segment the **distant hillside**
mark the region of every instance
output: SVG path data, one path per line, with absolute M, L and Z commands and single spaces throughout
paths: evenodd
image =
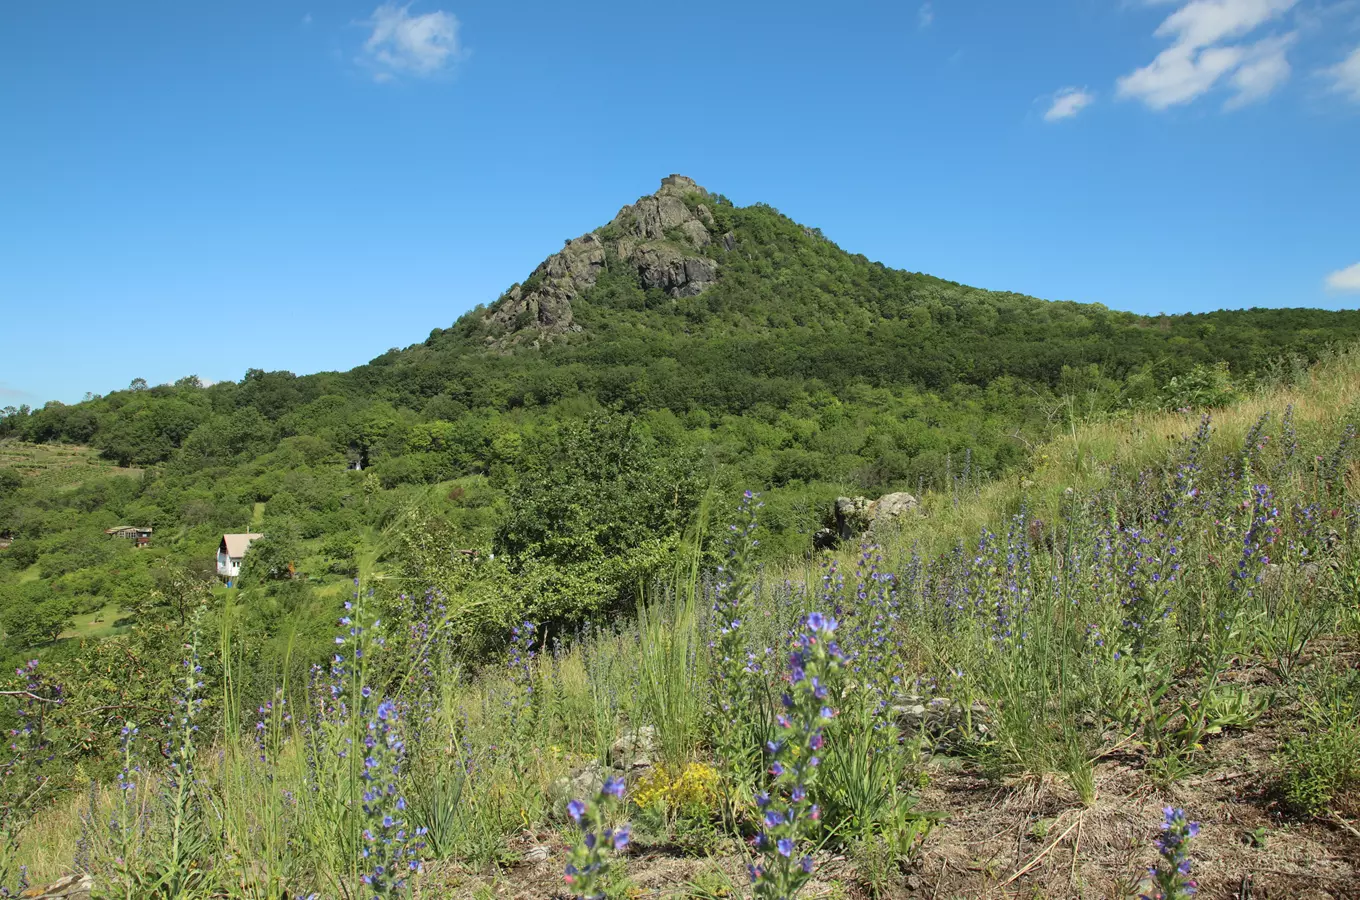
M 148 556 L 107 544 L 102 529 L 124 523 L 155 526 L 152 550 L 178 566 L 210 558 L 220 533 L 261 526 L 314 589 L 337 592 L 360 569 L 407 566 L 413 554 L 382 542 L 413 509 L 438 521 L 447 545 L 496 555 L 521 596 L 578 597 L 563 615 L 596 609 L 666 555 L 705 490 L 725 499 L 748 487 L 767 492 L 761 535 L 770 555 L 804 553 L 829 501 L 839 494 L 914 491 L 1003 472 L 1028 458 L 1028 446 L 1079 419 L 1109 418 L 1140 410 L 1218 405 L 1259 379 L 1289 378 L 1330 345 L 1360 339 L 1360 312 L 1261 309 L 1152 317 L 979 289 L 870 262 L 763 204 L 740 208 L 682 176 L 673 176 L 595 231 L 571 240 L 502 296 L 404 350 L 392 350 L 349 372 L 308 375 L 250 370 L 241 381 L 202 387 L 193 376 L 169 386 L 131 388 L 79 404 L 4 411 L 0 439 L 89 445 L 120 466 L 146 469 L 138 479 L 94 473 L 66 491 L 15 466 L 0 475 L 0 529 L 14 544 L 0 554 L 0 611 L 58 603 L 67 617 L 104 608 L 115 572 L 154 582 Z M 281 616 L 310 602 L 296 597 L 271 607 Z

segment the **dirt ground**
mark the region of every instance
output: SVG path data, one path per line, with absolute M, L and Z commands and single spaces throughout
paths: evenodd
M 921 810 L 943 813 L 947 818 L 929 835 L 919 856 L 883 896 L 891 898 L 1137 898 L 1140 881 L 1155 861 L 1153 842 L 1166 805 L 1183 807 L 1202 828 L 1192 850 L 1200 897 L 1239 900 L 1316 900 L 1360 897 L 1360 797 L 1341 798 L 1334 817 L 1305 822 L 1288 816 L 1275 793 L 1271 753 L 1296 725 L 1295 710 L 1276 707 L 1250 731 L 1225 733 L 1208 739 L 1202 769 L 1163 792 L 1152 786 L 1137 755 L 1116 748 L 1096 762 L 1096 800 L 1087 808 L 1062 776 L 997 783 L 951 757 L 936 757 L 928 764 L 929 784 L 919 792 Z M 526 835 L 514 850 L 524 861 L 490 874 L 455 870 L 436 872 L 420 895 L 528 900 L 565 897 L 561 876 L 568 848 L 561 834 Z M 734 883 L 745 889 L 744 860 L 739 854 L 717 859 L 694 859 L 658 851 L 638 841 L 625 863 L 635 897 L 699 897 L 688 885 L 716 864 L 729 873 Z M 851 860 L 841 856 L 819 856 L 815 878 L 800 898 L 870 898 Z M 1243 673 L 1237 678 L 1253 681 L 1256 673 Z

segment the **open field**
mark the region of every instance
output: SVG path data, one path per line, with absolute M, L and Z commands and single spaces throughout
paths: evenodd
M 77 639 L 81 638 L 94 639 L 107 637 L 126 632 L 130 626 L 115 624 L 123 614 L 117 607 L 112 605 L 90 612 L 74 616 L 69 626 L 60 634 L 58 639 Z
M 99 456 L 98 451 L 87 447 L 65 444 L 36 444 L 10 439 L 0 441 L 0 468 L 12 468 L 23 474 L 57 484 L 74 484 L 91 475 L 124 474 L 134 476 L 142 474 L 140 469 L 116 466 Z

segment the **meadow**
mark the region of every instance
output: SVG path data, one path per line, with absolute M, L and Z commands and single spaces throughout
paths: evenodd
M 359 581 L 335 610 L 334 658 L 297 679 L 284 664 L 271 701 L 249 707 L 231 595 L 205 596 L 183 650 L 174 717 L 147 719 L 126 710 L 117 772 L 43 805 L 24 796 L 43 789 L 42 765 L 60 751 L 43 720 L 81 687 L 45 682 L 41 664 L 21 671 L 11 699 L 23 713 L 7 766 L 0 870 L 12 888 L 89 871 L 100 895 L 131 898 L 472 897 L 1169 897 L 1255 897 L 1356 896 L 1360 880 L 1360 529 L 1355 445 L 1360 417 L 1360 352 L 1349 350 L 1224 409 L 1140 414 L 1074 426 L 1001 481 L 979 481 L 962 466 L 900 531 L 814 558 L 758 565 L 753 540 L 761 499 L 746 495 L 735 523 L 694 524 L 669 574 L 646 587 L 636 610 L 572 627 L 526 621 L 509 634 L 500 664 L 471 666 L 460 642 L 480 599 Z M 722 544 L 722 565 L 705 565 L 701 546 Z

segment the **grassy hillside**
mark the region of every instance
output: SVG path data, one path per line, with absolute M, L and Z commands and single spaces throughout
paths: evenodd
M 211 609 L 195 630 L 204 685 L 187 689 L 205 702 L 189 742 L 217 741 L 197 769 L 201 813 L 167 776 L 138 771 L 131 791 L 97 789 L 52 807 L 28 829 L 19 853 L 37 876 L 56 876 L 80 853 L 99 877 L 136 885 L 200 858 L 214 863 L 193 877 L 232 896 L 341 895 L 380 859 L 421 860 L 410 884 L 439 896 L 557 896 L 561 871 L 583 834 L 563 813 L 567 798 L 591 799 L 606 775 L 625 777 L 622 800 L 600 795 L 607 824 L 632 823 L 630 847 L 612 855 L 611 896 L 652 889 L 695 897 L 740 896 L 748 862 L 771 872 L 806 853 L 813 873 L 808 896 L 1127 896 L 1150 892 L 1149 867 L 1174 882 L 1179 858 L 1160 858 L 1155 842 L 1166 806 L 1201 824 L 1185 858 L 1204 895 L 1300 896 L 1317 888 L 1341 896 L 1356 886 L 1360 779 L 1360 539 L 1354 447 L 1360 352 L 1347 350 L 1314 369 L 1209 413 L 1164 412 L 1071 426 L 1002 478 L 959 481 L 924 498 L 921 517 L 880 542 L 808 563 L 758 565 L 748 525 L 765 512 L 752 497 L 724 543 L 725 565 L 718 577 L 682 565 L 647 598 L 636 619 L 569 633 L 519 626 L 503 663 L 465 670 L 459 636 L 482 616 L 476 591 L 410 592 L 388 603 L 362 586 L 336 626 L 335 667 L 309 683 L 277 681 L 281 693 L 255 714 L 241 707 L 237 643 L 242 608 Z M 357 799 L 371 785 L 350 762 L 346 741 L 391 730 L 403 740 L 387 802 Z M 833 636 L 844 661 L 809 650 L 790 666 L 790 636 L 816 632 L 813 611 L 839 619 Z M 164 849 L 182 802 L 193 854 L 174 858 Z M 155 727 L 127 742 L 127 767 L 146 760 Z M 124 823 L 148 815 L 132 832 L 91 833 L 79 821 Z M 798 691 L 804 667 L 830 685 L 824 697 Z M 365 838 L 388 815 L 407 837 Z M 821 764 L 811 771 L 798 762 L 814 732 Z M 795 715 L 784 725 L 775 716 L 790 689 Z M 748 841 L 762 832 L 791 840 L 788 856 L 774 842 Z

